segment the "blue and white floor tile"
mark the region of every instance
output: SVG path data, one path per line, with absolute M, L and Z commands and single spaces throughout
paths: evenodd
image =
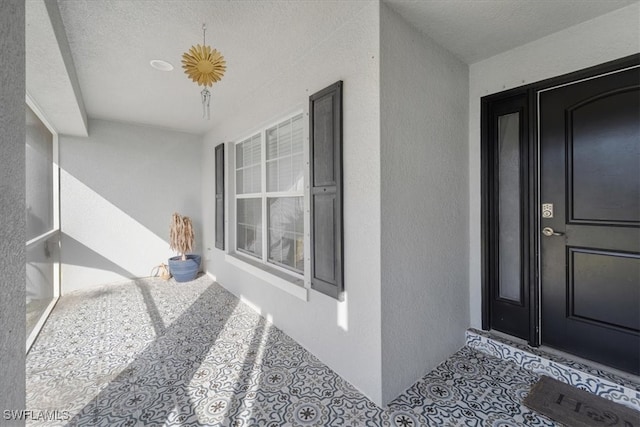
M 391 427 L 442 426 L 554 426 L 552 421 L 531 411 L 520 403 L 539 376 L 510 362 L 464 347 L 415 384 L 385 408 L 378 407 L 297 343 L 209 278 L 204 276 L 193 282 L 179 285 L 157 279 L 146 279 L 105 287 L 89 292 L 72 294 L 61 298 L 27 357 L 27 407 L 34 411 L 68 411 L 69 420 L 29 421 L 27 425 L 78 426 L 266 426 L 387 426 Z
M 501 359 L 515 363 L 522 367 L 539 375 L 546 375 L 576 387 L 636 410 L 640 412 L 640 385 L 629 378 L 623 377 L 606 370 L 595 368 L 580 362 L 547 352 L 539 348 L 534 348 L 507 340 L 489 332 L 479 331 L 471 329 L 466 332 L 466 342 L 468 346 L 476 350 Z

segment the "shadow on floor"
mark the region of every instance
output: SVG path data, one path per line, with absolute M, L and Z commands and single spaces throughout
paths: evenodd
M 189 384 L 214 345 L 229 318 L 239 302 L 216 284 L 208 286 L 195 301 L 171 323 L 167 325 L 157 306 L 152 290 L 146 282 L 139 280 L 134 282 L 142 295 L 156 338 L 143 350 L 114 378 L 74 417 L 69 421 L 68 426 L 103 425 L 107 426 L 116 425 L 164 424 L 170 416 L 182 423 L 197 422 L 193 418 L 196 413 L 197 395 L 188 392 Z M 113 365 L 113 355 L 108 352 L 100 355 L 103 366 Z
M 384 408 L 378 407 L 295 341 L 210 279 L 202 277 L 191 283 L 182 284 L 154 279 L 145 279 L 62 298 L 27 358 L 27 404 L 29 409 L 66 411 L 74 417 L 62 425 L 79 426 L 269 426 L 378 426 L 403 427 L 459 425 L 555 426 L 552 421 L 534 413 L 520 403 L 539 376 L 514 364 L 479 353 L 465 346 Z M 36 426 L 62 424 L 34 422 Z

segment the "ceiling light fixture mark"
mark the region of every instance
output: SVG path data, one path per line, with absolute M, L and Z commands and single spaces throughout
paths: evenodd
M 166 61 L 158 59 L 155 59 L 150 61 L 150 65 L 155 69 L 162 71 L 169 72 L 167 71 L 172 71 L 174 67 L 173 66 L 172 64 Z

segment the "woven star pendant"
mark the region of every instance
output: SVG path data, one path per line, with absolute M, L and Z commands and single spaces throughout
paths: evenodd
M 194 82 L 201 86 L 212 86 L 214 82 L 220 81 L 226 70 L 226 63 L 223 56 L 216 50 L 206 45 L 202 46 L 198 44 L 190 48 L 188 52 L 182 55 L 182 67 L 189 78 Z

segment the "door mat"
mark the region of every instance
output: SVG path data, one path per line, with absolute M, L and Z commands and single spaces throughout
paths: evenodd
M 614 426 L 631 427 L 640 427 L 640 412 L 635 410 L 546 376 L 542 376 L 540 380 L 534 385 L 523 403 L 528 407 L 560 423 L 573 427 Z

